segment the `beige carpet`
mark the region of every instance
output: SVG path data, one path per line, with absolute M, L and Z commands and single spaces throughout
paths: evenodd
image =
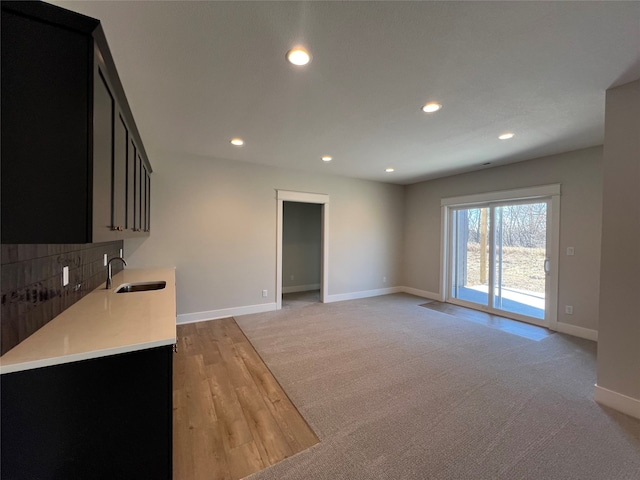
M 640 480 L 640 422 L 602 407 L 592 400 L 595 377 L 595 343 L 558 334 L 537 342 L 419 307 L 424 299 L 400 294 L 331 304 L 316 304 L 297 309 L 236 317 L 238 323 L 320 439 L 321 443 L 248 478 L 252 480 L 317 479 L 469 479 Z
M 419 307 L 424 299 L 401 294 L 329 304 L 312 304 L 300 309 L 242 316 L 235 319 L 322 441 L 317 445 L 249 478 L 253 480 L 316 479 L 471 479 L 640 480 L 640 422 L 598 405 L 593 400 L 596 343 L 557 334 L 537 342 Z

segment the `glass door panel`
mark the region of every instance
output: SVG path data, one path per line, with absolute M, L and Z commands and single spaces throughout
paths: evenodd
M 457 299 L 482 305 L 488 306 L 489 300 L 489 253 L 489 240 L 490 224 L 488 208 L 470 208 L 453 211 L 453 245 L 452 252 L 453 260 L 451 296 Z
M 547 237 L 547 201 L 535 203 L 507 205 L 492 207 L 494 211 L 494 220 L 493 238 L 495 257 L 492 305 L 495 309 L 544 320 L 545 316 L 545 303 L 546 277 L 545 268 Z
M 548 321 L 545 313 L 546 297 L 549 286 L 547 245 L 549 236 L 548 228 L 550 201 L 546 200 L 498 202 L 470 208 L 458 207 L 450 210 L 450 286 L 447 300 L 458 304 L 475 307 L 499 315 L 508 313 L 514 318 L 540 324 Z

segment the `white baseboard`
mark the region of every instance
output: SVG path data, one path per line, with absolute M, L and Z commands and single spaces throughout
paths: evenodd
M 640 400 L 613 391 L 599 386 L 596 383 L 594 393 L 594 400 L 599 403 L 636 418 L 640 419 Z
M 265 303 L 267 304 L 262 304 L 247 306 L 199 312 L 178 315 L 176 322 L 178 324 L 185 324 L 228 317 L 267 312 L 276 310 L 276 303 Z
M 391 287 L 387 288 L 365 291 L 353 292 L 349 293 L 341 294 L 328 295 L 326 303 L 331 303 L 341 301 L 365 298 L 402 292 L 402 287 Z
M 438 293 L 431 292 L 417 289 L 412 287 L 408 287 L 404 286 L 405 287 L 400 287 L 402 292 L 429 299 L 439 301 L 443 301 L 442 296 Z
M 319 283 L 317 284 L 303 285 L 282 287 L 282 293 L 293 293 L 309 291 L 318 290 L 320 289 L 320 285 Z
M 272 311 L 276 311 L 277 303 L 262 304 L 207 311 L 184 314 L 177 315 L 176 324 L 185 324 L 230 317 Z M 340 301 L 372 297 L 377 296 L 402 292 L 404 287 L 390 287 L 388 288 L 342 294 L 328 295 L 326 304 Z M 309 286 L 299 286 L 305 288 L 297 291 L 313 290 L 320 288 L 319 284 Z M 283 287 L 283 293 L 290 293 L 285 291 Z
M 556 327 L 557 332 L 563 333 L 597 342 L 598 338 L 598 331 L 561 322 L 557 322 Z

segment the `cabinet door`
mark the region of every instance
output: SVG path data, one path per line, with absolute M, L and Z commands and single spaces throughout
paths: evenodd
M 146 188 L 146 232 L 150 232 L 150 176 L 147 172 L 146 179 L 146 183 L 147 181 Z
M 172 478 L 172 369 L 173 353 L 169 345 L 150 349 L 2 375 L 0 422 L 2 441 L 0 445 L 0 467 L 3 479 L 83 479 L 102 480 L 147 478 L 157 480 Z
M 143 232 L 148 232 L 148 180 L 149 176 L 146 168 L 143 164 L 142 171 L 142 178 L 141 176 L 142 184 L 142 214 L 142 228 Z
M 93 164 L 93 233 L 92 238 L 93 242 L 109 241 L 115 239 L 112 230 L 112 175 L 113 155 L 114 123 L 114 109 L 115 105 L 113 97 L 100 69 L 96 68 L 96 74 L 94 80 Z
M 113 171 L 112 206 L 112 226 L 114 230 L 121 232 L 125 230 L 126 222 L 126 212 L 127 191 L 126 177 L 127 173 L 128 145 L 129 131 L 121 115 L 116 115 L 114 130 L 114 148 Z
M 134 169 L 135 170 L 134 177 L 134 190 L 135 188 L 134 197 L 134 231 L 138 233 L 141 229 L 141 219 L 140 215 L 141 211 L 141 180 L 140 182 L 141 170 L 142 164 L 141 159 L 138 153 L 136 153 Z
M 93 66 L 87 63 L 93 45 L 90 38 L 75 30 L 59 28 L 56 24 L 41 22 L 7 10 L 30 9 L 52 7 L 41 2 L 22 2 L 14 5 L 3 1 L 0 32 L 1 71 L 1 130 L 0 155 L 1 161 L 0 212 L 2 243 L 12 244 L 35 243 L 84 243 L 90 240 L 91 200 L 88 196 L 91 171 L 87 163 L 87 154 L 90 144 L 88 125 L 90 108 L 90 82 Z
M 125 227 L 127 231 L 134 231 L 135 206 L 134 208 L 136 192 L 135 173 L 135 169 L 137 154 L 137 148 L 133 140 L 130 140 L 128 145 L 127 166 L 127 173 L 126 212 L 126 216 Z
M 140 170 L 136 178 L 134 165 L 127 165 L 127 160 L 139 161 L 139 151 L 144 149 L 98 20 L 78 15 L 41 2 L 3 2 L 0 31 L 2 75 L 1 82 L 0 183 L 0 229 L 2 243 L 17 244 L 82 243 L 112 241 L 127 236 L 119 230 L 134 230 L 134 216 L 138 216 L 137 230 L 141 231 L 140 197 L 136 208 L 132 187 L 140 195 Z M 130 140 L 136 138 L 138 153 L 129 154 Z

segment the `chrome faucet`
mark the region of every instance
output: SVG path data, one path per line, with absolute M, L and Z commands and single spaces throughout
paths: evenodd
M 118 260 L 122 261 L 125 266 L 127 265 L 125 260 L 121 257 L 114 257 L 108 261 L 107 267 L 108 273 L 107 271 L 106 289 L 110 289 L 112 284 L 112 267 L 111 262 L 115 261 L 113 260 Z

